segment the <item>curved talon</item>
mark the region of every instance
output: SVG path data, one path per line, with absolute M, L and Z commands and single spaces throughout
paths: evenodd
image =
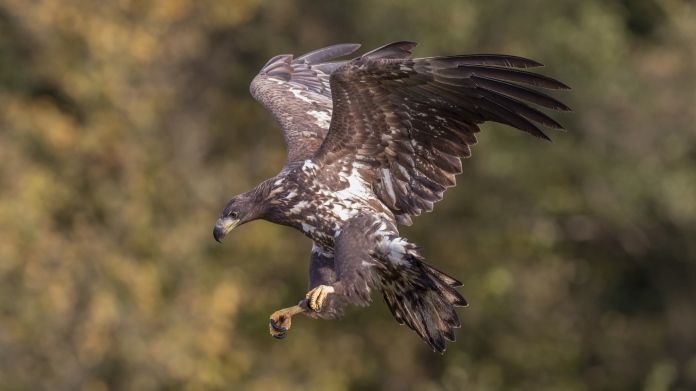
M 289 317 L 280 316 L 276 316 L 276 314 L 271 315 L 277 317 L 277 323 L 272 317 L 269 321 L 269 325 L 270 333 L 274 338 L 278 339 L 282 339 L 287 336 L 287 332 L 290 326 L 290 321 Z
M 272 328 L 276 331 L 280 333 L 286 332 L 287 330 L 287 328 L 277 326 L 274 320 L 272 319 L 270 319 L 269 323 Z
M 271 330 L 271 334 L 274 338 L 278 339 L 282 339 L 286 337 L 287 335 L 287 328 L 285 327 L 281 327 L 277 326 L 274 320 L 270 318 L 269 323 L 269 324 L 272 329 L 273 330 L 277 332 L 277 334 L 273 333 Z
M 285 331 L 280 332 L 277 334 L 272 334 L 273 337 L 277 339 L 284 339 L 287 335 L 287 331 L 285 328 L 281 328 Z M 277 327 L 273 325 L 274 329 Z

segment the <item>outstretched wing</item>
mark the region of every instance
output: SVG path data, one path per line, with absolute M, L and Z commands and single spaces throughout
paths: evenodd
M 355 51 L 361 45 L 355 44 L 341 44 L 317 50 L 294 59 L 292 55 L 280 55 L 271 59 L 254 79 L 250 87 L 251 94 L 271 113 L 280 125 L 285 138 L 287 150 L 286 165 L 310 157 L 321 144 L 328 130 L 332 112 L 332 104 L 329 77 L 332 72 L 345 63 L 345 61 L 329 62 L 324 61 L 349 54 Z
M 529 68 L 543 65 L 524 58 L 502 55 L 469 55 L 408 59 L 417 43 L 399 42 L 384 46 L 346 63 L 331 74 L 330 83 L 334 105 L 333 115 L 328 135 L 313 157 L 313 162 L 320 168 L 330 166 L 350 183 L 358 182 L 372 189 L 379 198 L 394 214 L 400 224 L 411 224 L 410 217 L 431 210 L 447 188 L 455 185 L 455 175 L 461 173 L 461 158 L 470 156 L 470 146 L 476 143 L 475 133 L 479 132 L 479 124 L 489 120 L 506 124 L 541 138 L 550 140 L 533 122 L 557 129 L 564 128 L 545 114 L 520 100 L 555 110 L 570 111 L 562 102 L 516 83 L 551 89 L 570 89 L 566 85 L 544 76 L 511 68 Z

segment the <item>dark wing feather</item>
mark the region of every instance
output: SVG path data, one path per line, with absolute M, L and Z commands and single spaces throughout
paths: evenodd
M 445 189 L 455 184 L 455 175 L 461 172 L 461 158 L 470 156 L 470 146 L 476 144 L 475 133 L 479 132 L 479 124 L 488 121 L 503 123 L 544 139 L 549 139 L 534 123 L 539 123 L 555 129 L 564 129 L 561 125 L 547 115 L 522 101 L 555 110 L 570 111 L 568 107 L 554 98 L 515 83 L 550 89 L 570 89 L 566 85 L 548 77 L 511 68 L 528 68 L 542 66 L 537 62 L 519 57 L 500 55 L 470 55 L 408 59 L 415 44 L 411 42 L 397 42 L 377 49 L 347 63 L 332 73 L 330 83 L 334 105 L 333 115 L 328 135 L 312 159 L 320 168 L 335 165 L 336 170 L 358 176 L 394 214 L 398 222 L 409 225 L 410 217 L 433 209 L 433 203 L 440 200 Z
M 332 110 L 331 92 L 329 82 L 329 75 L 346 62 L 322 62 L 330 59 L 352 53 L 361 45 L 354 44 L 341 44 L 317 50 L 294 59 L 292 55 L 280 55 L 273 58 L 266 64 L 252 82 L 250 87 L 251 93 L 274 117 L 280 125 L 285 138 L 287 149 L 286 165 L 305 159 L 311 156 L 321 144 L 328 131 Z

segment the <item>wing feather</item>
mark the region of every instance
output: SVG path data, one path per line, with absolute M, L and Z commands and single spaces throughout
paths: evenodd
M 568 107 L 556 99 L 520 84 L 556 90 L 570 89 L 567 85 L 545 76 L 513 68 L 541 67 L 540 63 L 520 57 L 501 55 L 467 55 L 410 59 L 411 51 L 417 44 L 410 42 L 397 42 L 374 50 L 335 69 L 329 78 L 333 99 L 333 115 L 327 136 L 312 158 L 319 167 L 334 167 L 345 172 L 355 172 L 371 185 L 376 195 L 394 214 L 397 221 L 409 225 L 410 217 L 431 210 L 447 188 L 455 185 L 455 175 L 461 173 L 461 158 L 469 156 L 481 123 L 491 121 L 507 124 L 537 137 L 550 140 L 535 123 L 558 129 L 564 129 L 558 122 L 523 101 L 553 110 L 570 111 Z M 352 169 L 355 164 L 361 165 L 359 170 Z
M 264 106 L 274 117 L 279 124 L 284 135 L 287 149 L 286 166 L 295 162 L 303 160 L 311 156 L 321 144 L 328 131 L 330 121 L 332 114 L 332 104 L 329 80 L 329 75 L 345 63 L 345 61 L 323 62 L 331 59 L 349 54 L 359 48 L 358 44 L 342 44 L 319 49 L 301 56 L 293 60 L 293 56 L 288 54 L 275 56 L 266 64 L 252 82 L 250 88 L 252 96 Z

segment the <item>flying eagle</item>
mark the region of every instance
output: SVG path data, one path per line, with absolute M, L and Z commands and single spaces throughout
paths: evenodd
M 253 220 L 262 219 L 297 229 L 313 241 L 309 264 L 309 291 L 298 305 L 275 312 L 270 318 L 270 333 L 277 338 L 285 338 L 293 315 L 300 313 L 326 319 L 339 318 L 347 304 L 369 306 L 371 287 L 379 290 L 396 320 L 414 330 L 435 351 L 444 352 L 446 339 L 455 341 L 454 328 L 461 327 L 455 306 L 466 306 L 467 302 L 455 289 L 463 284 L 426 263 L 415 245 L 400 237 L 396 224 L 411 225 L 411 217 L 431 211 L 446 189 L 455 185 L 455 175 L 462 172 L 461 159 L 469 156 L 481 123 L 488 121 L 503 123 L 543 139 L 550 140 L 533 122 L 557 129 L 564 129 L 559 123 L 521 100 L 554 110 L 571 111 L 568 107 L 554 98 L 519 84 L 563 91 L 570 88 L 552 78 L 512 68 L 531 68 L 543 65 L 529 59 L 505 55 L 464 55 L 410 59 L 411 51 L 418 43 L 397 41 L 348 61 L 327 61 L 354 52 L 360 44 L 342 44 L 320 49 L 296 58 L 291 55 L 280 55 L 271 59 L 251 83 L 251 93 L 277 120 L 285 137 L 287 156 L 282 172 L 249 191 L 234 197 L 228 202 L 214 228 L 214 238 L 219 242 L 235 227 Z

